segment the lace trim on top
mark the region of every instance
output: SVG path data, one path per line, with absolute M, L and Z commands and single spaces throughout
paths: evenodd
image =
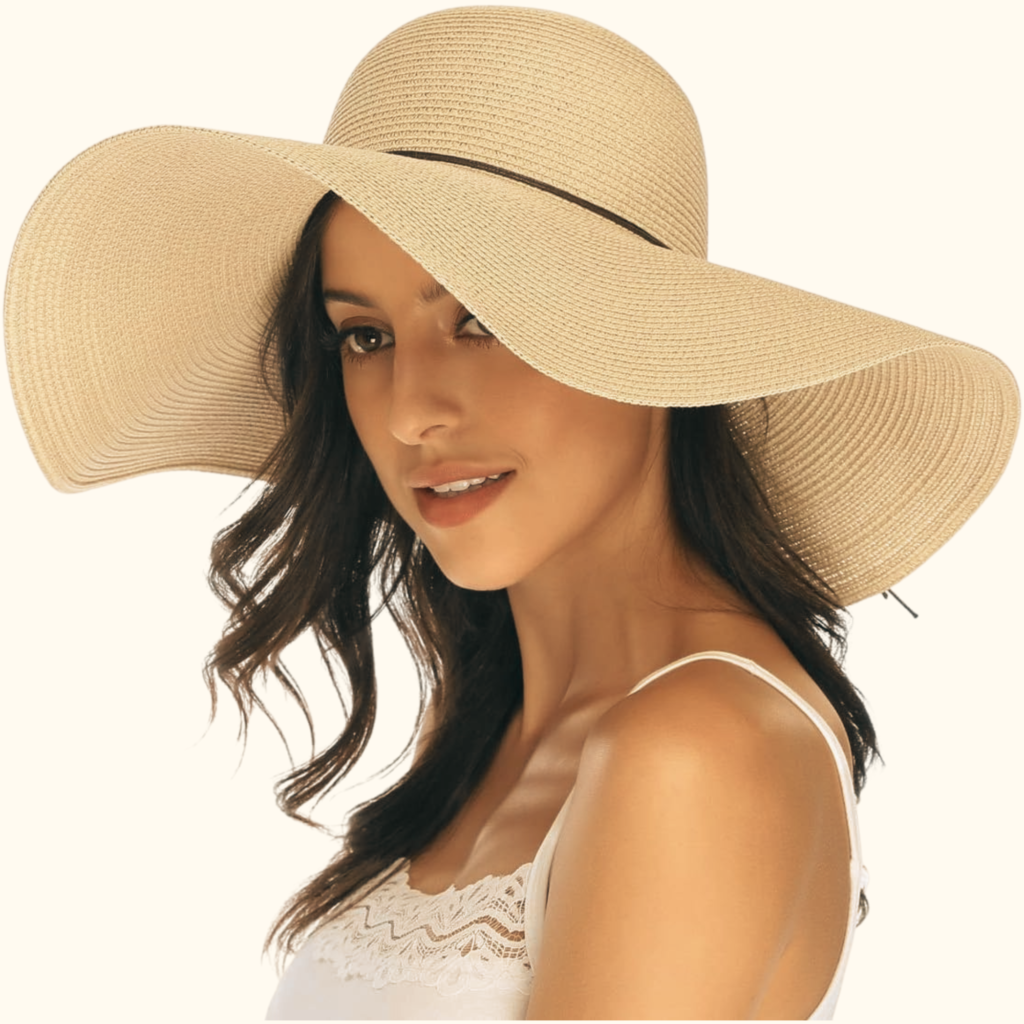
M 402 860 L 395 874 L 315 932 L 308 941 L 314 959 L 331 964 L 343 980 L 360 979 L 370 981 L 375 989 L 397 983 L 413 983 L 436 988 L 443 995 L 453 995 L 469 990 L 494 989 L 530 994 L 532 971 L 527 954 L 524 925 L 526 885 L 531 865 L 527 863 L 508 876 L 488 876 L 459 890 L 452 886 L 438 894 L 426 894 L 408 887 L 409 860 Z

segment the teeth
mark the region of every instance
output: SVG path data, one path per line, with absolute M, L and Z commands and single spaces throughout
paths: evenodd
M 483 484 L 485 480 L 496 480 L 500 478 L 501 474 L 495 474 L 490 476 L 460 480 L 429 488 L 436 493 L 461 492 L 478 485 Z

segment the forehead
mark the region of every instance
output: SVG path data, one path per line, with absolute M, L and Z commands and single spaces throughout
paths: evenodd
M 324 290 L 356 290 L 360 286 L 396 284 L 412 288 L 419 293 L 426 290 L 446 292 L 427 271 L 367 218 L 348 203 L 338 202 L 326 227 L 321 245 L 321 275 Z

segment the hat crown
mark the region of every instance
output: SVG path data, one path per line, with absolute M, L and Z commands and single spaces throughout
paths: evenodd
M 404 25 L 375 46 L 354 70 L 338 101 L 324 142 L 371 150 L 430 153 L 494 167 L 562 191 L 639 227 L 669 248 L 707 258 L 707 191 L 704 153 L 696 117 L 683 91 L 659 64 L 616 34 L 578 18 L 541 10 L 490 7 L 452 9 L 431 14 Z

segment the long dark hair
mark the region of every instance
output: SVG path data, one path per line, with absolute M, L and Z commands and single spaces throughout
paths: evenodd
M 266 711 L 253 686 L 269 670 L 310 717 L 300 690 L 281 662 L 282 651 L 304 631 L 311 630 L 328 665 L 339 658 L 347 676 L 347 722 L 337 740 L 277 783 L 277 801 L 284 813 L 309 822 L 301 809 L 325 794 L 350 771 L 366 747 L 377 714 L 376 685 L 371 637 L 371 587 L 376 587 L 414 655 L 420 676 L 420 714 L 430 699 L 437 723 L 421 756 L 400 782 L 350 815 L 340 855 L 288 901 L 266 940 L 287 956 L 308 931 L 399 858 L 414 858 L 451 822 L 484 775 L 522 698 L 521 658 L 507 593 L 466 591 L 447 580 L 427 550 L 391 506 L 357 437 L 344 401 L 340 358 L 323 343 L 331 330 L 321 299 L 319 245 L 337 197 L 328 192 L 314 208 L 301 234 L 264 334 L 264 373 L 283 401 L 287 427 L 261 474 L 269 482 L 246 513 L 215 537 L 209 583 L 230 609 L 229 622 L 208 660 L 205 676 L 216 706 L 216 680 L 229 687 L 246 724 L 254 707 Z M 682 541 L 770 622 L 840 715 L 852 747 L 857 793 L 877 750 L 874 730 L 862 700 L 839 666 L 846 647 L 844 615 L 828 588 L 787 545 L 730 429 L 726 407 L 671 409 L 669 475 L 675 526 Z

